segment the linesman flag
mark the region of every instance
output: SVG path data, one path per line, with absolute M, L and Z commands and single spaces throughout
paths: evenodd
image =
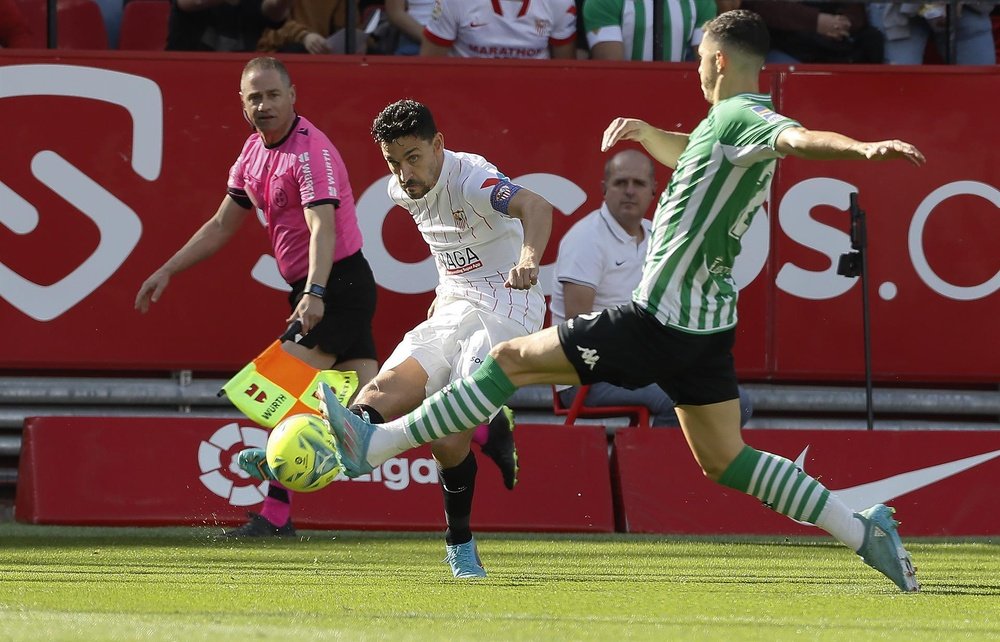
M 320 414 L 317 387 L 320 382 L 326 382 L 337 395 L 338 401 L 345 405 L 357 389 L 359 382 L 357 373 L 353 371 L 317 370 L 284 350 L 281 339 L 275 341 L 265 350 L 242 369 L 223 386 L 219 395 L 225 394 L 237 409 L 244 413 L 248 418 L 265 427 L 272 428 L 288 415 L 302 413 Z

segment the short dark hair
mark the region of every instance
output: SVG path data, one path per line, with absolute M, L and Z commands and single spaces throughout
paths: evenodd
M 430 110 L 426 105 L 410 99 L 403 99 L 386 106 L 373 121 L 371 133 L 375 141 L 380 144 L 389 144 L 401 138 L 412 135 L 422 140 L 428 141 L 432 140 L 438 131 Z
M 263 56 L 254 58 L 247 62 L 241 75 L 241 79 L 252 71 L 267 70 L 273 70 L 278 72 L 283 81 L 286 86 L 291 86 L 291 80 L 285 64 L 276 58 L 267 56 Z
M 739 9 L 722 13 L 715 18 L 705 23 L 703 30 L 706 35 L 710 35 L 720 44 L 724 46 L 733 46 L 742 50 L 746 53 L 764 59 L 770 48 L 770 40 L 767 25 L 759 14 L 747 10 Z

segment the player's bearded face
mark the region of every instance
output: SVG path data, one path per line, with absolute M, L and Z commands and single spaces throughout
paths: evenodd
M 716 53 L 719 48 L 711 36 L 706 35 L 698 47 L 698 51 L 700 59 L 699 64 L 699 73 L 702 89 L 705 97 L 708 102 L 713 103 L 715 90 L 719 76 L 719 72 L 717 68 Z
M 385 160 L 402 188 L 410 198 L 416 199 L 424 197 L 435 185 L 440 175 L 443 158 L 443 142 L 439 132 L 430 142 L 411 135 L 400 138 L 390 143 L 385 143 L 381 145 Z

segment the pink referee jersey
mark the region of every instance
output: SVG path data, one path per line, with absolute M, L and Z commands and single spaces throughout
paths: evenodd
M 357 252 L 362 246 L 362 236 L 358 226 L 354 200 L 346 168 L 338 151 L 324 133 L 303 117 L 298 115 L 288 136 L 272 147 L 267 147 L 257 131 L 250 135 L 229 174 L 228 194 L 243 207 L 255 207 L 263 212 L 269 236 L 281 276 L 290 284 L 308 276 L 310 232 L 304 216 L 304 208 L 325 204 L 334 204 L 336 239 L 333 261 L 338 261 Z
M 434 44 L 451 48 L 451 55 L 461 57 L 536 59 L 550 59 L 549 45 L 558 46 L 576 40 L 576 0 L 437 0 L 431 18 L 424 31 L 425 37 Z

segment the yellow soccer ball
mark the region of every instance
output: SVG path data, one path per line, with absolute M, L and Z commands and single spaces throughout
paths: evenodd
M 341 464 L 336 450 L 334 437 L 320 417 L 312 414 L 296 414 L 282 420 L 269 435 L 266 447 L 266 459 L 277 481 L 292 491 L 301 492 L 313 492 L 330 484 L 341 471 Z

